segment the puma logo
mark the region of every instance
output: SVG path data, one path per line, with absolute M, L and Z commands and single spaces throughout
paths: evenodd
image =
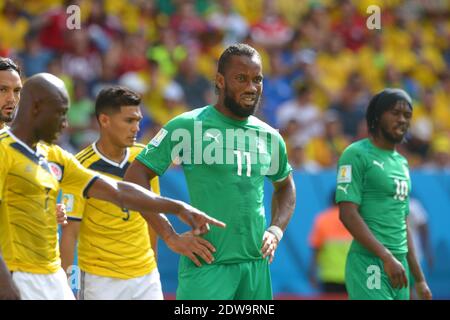
M 216 136 L 213 136 L 210 132 L 206 132 L 205 135 L 207 137 L 214 139 L 215 142 L 218 143 L 219 143 L 218 136 L 219 138 L 220 134 L 219 132 Z
M 345 187 L 341 185 L 338 185 L 337 188 L 338 190 L 342 190 L 345 194 L 348 194 L 347 190 L 349 186 L 349 185 L 348 183 Z
M 381 163 L 375 160 L 373 160 L 373 164 L 380 167 L 383 171 L 384 169 L 384 162 L 381 162 Z

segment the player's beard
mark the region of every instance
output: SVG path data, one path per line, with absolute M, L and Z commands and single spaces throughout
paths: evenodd
M 259 106 L 260 98 L 260 96 L 256 96 L 255 102 L 252 107 L 248 107 L 246 108 L 241 106 L 233 97 L 230 93 L 226 85 L 225 84 L 224 93 L 224 103 L 225 107 L 229 109 L 232 113 L 238 117 L 242 118 L 246 118 L 254 114 Z
M 397 137 L 393 135 L 388 131 L 382 127 L 380 127 L 380 132 L 384 139 L 392 143 L 397 144 L 398 144 L 404 141 L 406 133 L 403 135 Z
M 2 114 L 4 113 L 0 111 L 0 122 L 5 123 L 11 122 L 14 118 L 14 116 L 15 112 L 13 112 L 9 115 Z

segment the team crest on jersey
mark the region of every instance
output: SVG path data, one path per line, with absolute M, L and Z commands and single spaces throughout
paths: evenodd
M 150 144 L 156 147 L 158 147 L 167 134 L 169 132 L 166 129 L 162 128 L 160 130 L 150 142 Z
M 69 213 L 73 211 L 74 201 L 74 196 L 71 194 L 63 194 L 62 201 L 62 202 L 65 206 L 66 212 Z
M 338 172 L 337 183 L 350 183 L 352 179 L 352 173 L 351 175 L 352 167 L 351 165 L 342 165 L 341 167 L 340 165 Z
M 61 166 L 53 162 L 49 162 L 48 164 L 50 171 L 55 178 L 59 181 L 61 181 L 63 173 L 63 170 Z

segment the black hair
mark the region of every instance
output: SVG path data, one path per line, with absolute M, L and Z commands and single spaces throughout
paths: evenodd
M 250 58 L 256 55 L 260 57 L 258 51 L 249 45 L 241 43 L 231 45 L 224 50 L 219 58 L 218 63 L 218 73 L 224 75 L 227 66 L 232 56 L 246 56 Z M 216 93 L 218 93 L 219 89 L 216 83 L 215 88 Z
M 224 74 L 226 68 L 228 63 L 232 56 L 246 56 L 251 58 L 255 55 L 256 55 L 260 56 L 256 49 L 255 49 L 249 45 L 241 43 L 231 45 L 225 49 L 223 53 L 221 55 L 218 62 L 218 72 L 222 74 Z
M 119 86 L 115 86 L 102 89 L 98 95 L 95 104 L 95 113 L 98 120 L 100 113 L 114 113 L 120 111 L 120 107 L 125 106 L 138 106 L 141 102 L 141 97 L 135 92 L 125 87 Z
M 0 71 L 4 71 L 11 70 L 16 71 L 20 76 L 21 72 L 21 71 L 19 67 L 12 59 L 8 58 L 0 57 Z
M 391 109 L 395 106 L 398 101 L 405 101 L 409 106 L 412 111 L 412 101 L 409 95 L 404 90 L 395 88 L 386 88 L 372 97 L 367 108 L 366 113 L 366 118 L 368 130 L 371 135 L 376 134 L 379 125 L 379 121 L 383 113 Z

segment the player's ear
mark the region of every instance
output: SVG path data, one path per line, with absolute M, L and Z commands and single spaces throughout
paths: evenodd
M 108 115 L 107 115 L 103 113 L 101 113 L 100 115 L 99 113 L 98 120 L 100 127 L 108 127 L 109 125 L 110 120 Z
M 215 85 L 217 89 L 222 90 L 225 86 L 225 80 L 223 75 L 219 72 L 216 73 L 215 81 Z

